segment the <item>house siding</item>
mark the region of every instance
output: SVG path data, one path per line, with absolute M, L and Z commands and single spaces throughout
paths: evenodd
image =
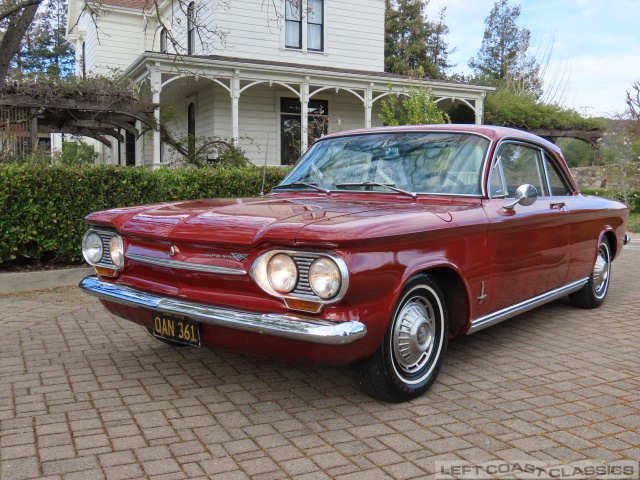
M 226 33 L 224 42 L 214 37 L 214 42 L 207 42 L 207 47 L 203 48 L 200 39 L 196 38 L 195 55 L 220 55 L 238 58 L 297 63 L 380 72 L 384 71 L 384 14 L 385 6 L 383 0 L 352 0 L 348 2 L 336 0 L 325 0 L 325 52 L 315 52 L 284 48 L 284 24 L 262 0 L 235 0 L 229 9 L 217 4 L 213 8 L 199 10 L 198 22 L 212 29 L 217 29 Z M 171 14 L 185 15 L 170 4 L 164 10 L 165 22 L 182 45 L 186 45 L 186 32 L 185 21 L 171 21 Z M 147 43 L 147 48 L 159 49 L 157 39 L 155 45 Z
M 115 11 L 111 11 L 103 14 L 100 20 L 100 31 L 96 36 L 94 49 L 96 57 L 92 71 L 97 74 L 104 74 L 109 72 L 114 68 L 124 70 L 145 50 L 145 32 L 143 27 L 141 14 L 124 13 Z

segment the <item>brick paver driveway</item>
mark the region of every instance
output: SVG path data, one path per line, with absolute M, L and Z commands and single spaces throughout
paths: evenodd
M 474 465 L 496 460 L 535 462 L 540 466 L 585 461 L 598 465 L 624 460 L 640 461 L 640 250 L 636 244 L 614 262 L 614 277 L 608 300 L 602 308 L 591 311 L 575 310 L 564 299 L 469 337 L 453 341 L 439 380 L 428 394 L 408 404 L 392 405 L 374 401 L 355 389 L 352 370 L 296 366 L 203 349 L 177 349 L 161 344 L 136 325 L 109 316 L 96 301 L 74 289 L 0 297 L 0 477 L 4 480 L 23 478 L 248 478 L 413 478 L 433 476 L 438 459 Z

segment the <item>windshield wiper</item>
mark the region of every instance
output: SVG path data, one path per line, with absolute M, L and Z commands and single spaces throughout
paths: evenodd
M 395 187 L 395 184 L 366 181 L 367 182 L 359 182 L 345 183 L 335 184 L 336 188 L 346 187 L 361 186 L 375 186 L 387 188 L 396 192 L 408 195 L 415 199 L 417 196 L 415 193 Z
M 304 186 L 309 187 L 322 192 L 326 193 L 327 195 L 331 193 L 330 190 L 320 187 L 317 184 L 298 181 L 294 181 L 294 182 L 283 184 L 277 185 L 273 187 L 273 189 L 284 188 L 286 188 L 298 186 Z

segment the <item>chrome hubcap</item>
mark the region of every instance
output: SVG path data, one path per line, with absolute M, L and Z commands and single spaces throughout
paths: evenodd
M 396 361 L 401 369 L 407 373 L 413 373 L 420 370 L 429 360 L 433 348 L 436 331 L 435 316 L 431 305 L 425 298 L 414 298 L 407 302 L 399 313 L 393 331 L 393 347 Z
M 606 246 L 601 246 L 598 253 L 598 256 L 595 263 L 593 273 L 593 286 L 595 294 L 600 298 L 606 291 L 610 274 L 609 253 Z

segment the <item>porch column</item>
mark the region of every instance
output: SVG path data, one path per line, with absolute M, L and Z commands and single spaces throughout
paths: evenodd
M 483 111 L 484 99 L 484 95 L 480 98 L 476 99 L 475 104 L 475 124 L 480 125 L 483 123 Z
M 235 70 L 233 78 L 231 80 L 231 88 L 230 92 L 232 103 L 232 137 L 236 145 L 238 145 L 239 139 L 239 108 L 240 86 L 240 70 Z
M 29 111 L 33 116 L 30 122 L 30 139 L 31 153 L 35 152 L 37 148 L 38 140 L 38 119 L 36 114 L 38 110 L 33 108 Z
M 159 129 L 160 125 L 160 106 L 159 108 L 162 86 L 160 68 L 160 62 L 156 62 L 150 73 L 151 74 L 152 96 L 152 102 L 158 105 L 154 111 L 154 116 L 156 124 L 156 127 L 153 132 L 153 167 L 160 165 L 162 160 L 161 155 L 161 137 Z
M 135 144 L 135 165 L 140 166 L 145 165 L 143 156 L 144 150 L 143 145 L 144 141 L 141 135 L 142 129 L 142 123 L 140 120 L 136 120 L 135 125 L 137 132 Z
M 302 84 L 300 100 L 301 102 L 301 148 L 300 155 L 304 154 L 308 148 L 308 114 L 309 92 L 309 77 L 305 77 Z
M 365 97 L 364 103 L 365 111 L 365 128 L 371 128 L 372 124 L 372 106 L 373 86 L 372 82 L 366 89 L 364 93 Z

